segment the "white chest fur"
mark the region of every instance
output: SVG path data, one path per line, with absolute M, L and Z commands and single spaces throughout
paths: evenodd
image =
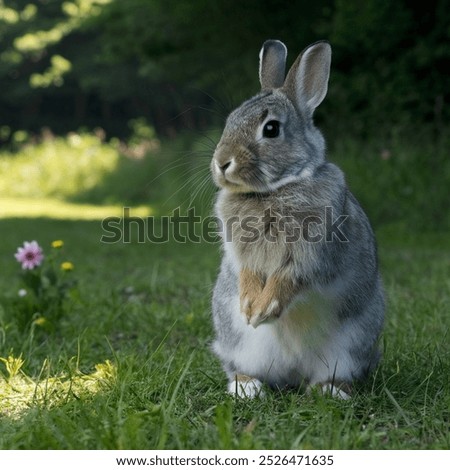
M 288 386 L 297 386 L 303 384 L 325 383 L 333 379 L 333 375 L 347 376 L 354 366 L 352 358 L 348 353 L 349 331 L 337 322 L 333 311 L 338 303 L 332 291 L 321 294 L 309 290 L 299 295 L 288 310 L 278 319 L 259 325 L 256 329 L 249 325 L 240 311 L 238 295 L 233 299 L 230 306 L 231 318 L 234 328 L 242 337 L 233 349 L 216 343 L 215 350 L 222 358 L 232 362 L 239 373 L 258 378 L 262 381 L 279 387 Z

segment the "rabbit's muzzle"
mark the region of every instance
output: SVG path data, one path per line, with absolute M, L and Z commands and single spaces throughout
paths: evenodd
M 247 168 L 253 157 L 252 153 L 248 149 L 243 146 L 232 146 L 219 143 L 214 153 L 211 165 L 214 182 L 220 187 L 232 190 L 244 192 L 249 189 L 249 183 L 245 177 L 249 168 Z

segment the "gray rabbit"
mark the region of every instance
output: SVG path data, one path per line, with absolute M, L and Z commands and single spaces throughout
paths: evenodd
M 274 388 L 316 386 L 339 397 L 348 398 L 352 381 L 364 378 L 379 361 L 378 340 L 384 320 L 384 295 L 377 263 L 376 242 L 367 216 L 347 187 L 343 172 L 325 159 L 325 139 L 313 123 L 313 112 L 326 96 L 331 60 L 331 46 L 326 42 L 318 42 L 309 46 L 300 54 L 285 78 L 286 48 L 280 41 L 270 40 L 265 42 L 260 53 L 260 78 L 261 92 L 244 103 L 230 114 L 212 160 L 211 169 L 214 181 L 220 189 L 215 206 L 216 214 L 223 225 L 223 258 L 212 301 L 214 325 L 216 334 L 213 349 L 221 361 L 229 379 L 228 391 L 240 396 L 253 397 L 260 394 L 263 382 Z

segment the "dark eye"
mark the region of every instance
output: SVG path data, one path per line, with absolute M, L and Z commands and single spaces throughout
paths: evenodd
M 279 136 L 280 128 L 280 122 L 275 120 L 272 120 L 267 122 L 264 126 L 263 131 L 263 137 L 268 138 L 275 138 Z

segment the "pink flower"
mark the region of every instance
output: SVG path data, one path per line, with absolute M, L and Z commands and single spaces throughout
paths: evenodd
M 17 253 L 14 255 L 18 262 L 22 263 L 22 269 L 32 269 L 40 265 L 44 257 L 42 249 L 35 240 L 31 242 L 24 242 L 24 247 L 19 247 Z

